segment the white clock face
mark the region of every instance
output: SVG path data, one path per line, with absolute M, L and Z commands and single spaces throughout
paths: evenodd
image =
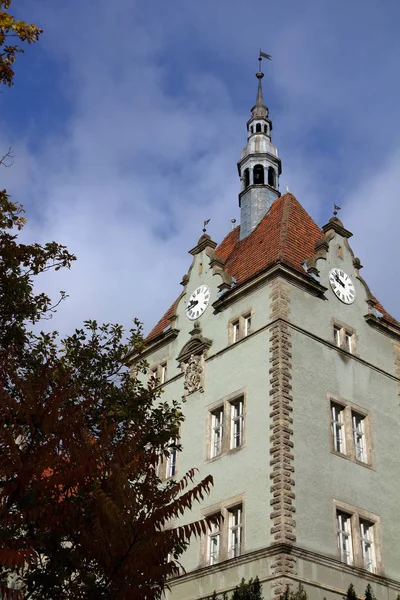
M 211 295 L 209 287 L 203 284 L 193 291 L 188 301 L 186 308 L 186 315 L 190 320 L 194 320 L 200 317 L 204 313 L 206 309 L 209 304 Z
M 354 284 L 349 275 L 339 268 L 332 268 L 329 273 L 329 282 L 334 293 L 342 302 L 346 304 L 350 304 L 354 302 L 356 295 Z

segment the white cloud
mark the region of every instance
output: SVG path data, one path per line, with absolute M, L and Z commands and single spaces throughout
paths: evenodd
M 352 232 L 361 231 L 362 236 L 354 236 L 350 241 L 354 251 L 365 266 L 361 274 L 369 284 L 372 293 L 378 297 L 388 311 L 399 320 L 400 316 L 399 304 L 400 278 L 400 267 L 398 246 L 400 215 L 400 146 L 393 153 L 383 169 L 373 172 L 353 191 L 348 200 L 348 207 L 346 211 L 346 225 Z
M 203 219 L 212 218 L 208 231 L 218 242 L 230 229 L 230 217 L 238 217 L 236 164 L 245 141 L 245 125 L 257 86 L 252 71 L 259 45 L 275 56 L 265 80 L 265 94 L 274 124 L 274 139 L 283 161 L 282 190 L 286 183 L 318 222 L 329 219 L 333 202 L 346 198 L 342 213 L 346 227 L 353 223 L 355 245 L 370 274 L 383 256 L 381 243 L 373 254 L 368 243 L 369 221 L 374 221 L 373 186 L 382 198 L 382 190 L 395 185 L 395 171 L 388 153 L 388 140 L 393 144 L 393 130 L 388 126 L 399 116 L 399 108 L 370 84 L 376 80 L 380 86 L 393 79 L 395 62 L 382 31 L 374 26 L 382 20 L 366 1 L 362 15 L 348 7 L 348 21 L 342 19 L 343 0 L 326 10 L 316 0 L 305 3 L 304 11 L 292 0 L 275 5 L 271 3 L 205 0 L 201 5 L 178 0 L 174 9 L 158 0 L 147 7 L 131 0 L 97 1 L 95 6 L 71 1 L 60 8 L 50 1 L 26 7 L 45 30 L 42 49 L 60 65 L 60 84 L 71 111 L 57 132 L 45 131 L 33 148 L 28 134 L 14 146 L 19 161 L 3 176 L 10 191 L 28 207 L 29 236 L 43 242 L 54 238 L 79 256 L 71 271 L 48 277 L 46 283 L 51 292 L 62 288 L 71 295 L 52 324 L 66 333 L 86 318 L 121 322 L 127 326 L 134 315 L 143 320 L 148 331 L 180 291 L 179 282 L 190 263 L 187 253 L 201 233 Z M 381 300 L 395 306 L 395 293 L 384 279 L 372 287 Z M 363 59 L 353 48 L 372 49 L 364 70 L 358 69 Z M 366 167 L 375 175 L 366 190 L 361 183 Z M 0 148 L 14 136 L 3 131 Z M 351 26 L 362 20 L 366 33 Z M 373 75 L 369 68 L 381 66 Z

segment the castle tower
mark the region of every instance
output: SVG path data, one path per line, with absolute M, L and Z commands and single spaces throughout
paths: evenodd
M 208 534 L 192 542 L 181 559 L 186 572 L 169 582 L 168 600 L 201 600 L 232 591 L 242 578 L 260 577 L 265 600 L 277 600 L 287 586 L 303 585 L 310 600 L 341 600 L 351 582 L 360 598 L 369 582 L 378 600 L 394 600 L 400 592 L 400 408 L 400 323 L 378 302 L 360 273 L 362 266 L 349 244 L 352 234 L 335 215 L 320 228 L 291 192 L 281 196 L 277 185 L 282 166 L 271 140 L 271 123 L 263 98 L 260 68 L 256 103 L 248 124 L 248 142 L 238 166 L 243 188 L 240 194 L 241 222 L 218 244 L 205 232 L 190 251 L 190 261 L 173 304 L 147 336 L 145 357 L 164 391 L 163 401 L 170 402 L 183 397 L 185 418 L 180 431 L 182 450 L 160 466 L 160 477 L 167 482 L 180 477 L 196 466 L 201 477 L 211 474 L 215 484 L 209 496 L 184 516 L 185 522 L 203 517 L 222 517 Z
M 263 72 L 261 70 L 261 57 L 260 66 L 256 76 L 258 80 L 258 86 L 256 102 L 251 111 L 251 117 L 247 123 L 248 139 L 247 144 L 241 154 L 241 158 L 238 164 L 238 170 L 241 183 L 241 190 L 239 196 L 239 206 L 241 210 L 241 221 L 240 238 L 242 239 L 248 236 L 259 223 L 275 200 L 280 197 L 279 186 L 279 177 L 282 171 L 281 162 L 276 148 L 271 141 L 272 122 L 269 118 L 269 110 L 264 104 L 262 85 Z

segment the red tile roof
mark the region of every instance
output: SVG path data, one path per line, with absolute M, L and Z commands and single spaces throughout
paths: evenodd
M 226 261 L 224 267 L 229 274 L 236 279 L 237 286 L 242 284 L 274 264 L 280 262 L 307 276 L 303 266 L 304 260 L 314 255 L 316 242 L 324 236 L 323 232 L 316 224 L 307 212 L 292 194 L 287 193 L 273 203 L 269 211 L 250 235 L 239 241 L 239 226 L 229 233 L 216 249 L 217 256 Z M 177 299 L 149 334 L 146 341 L 151 341 L 161 334 L 170 323 L 170 319 L 174 316 Z M 376 308 L 382 313 L 387 321 L 399 325 L 396 320 L 387 313 L 377 301 Z

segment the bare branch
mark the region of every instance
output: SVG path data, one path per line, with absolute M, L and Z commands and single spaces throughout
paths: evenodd
M 11 167 L 14 163 L 13 157 L 14 159 L 14 157 L 11 146 L 8 150 L 0 159 L 0 165 L 1 165 L 5 167 Z

